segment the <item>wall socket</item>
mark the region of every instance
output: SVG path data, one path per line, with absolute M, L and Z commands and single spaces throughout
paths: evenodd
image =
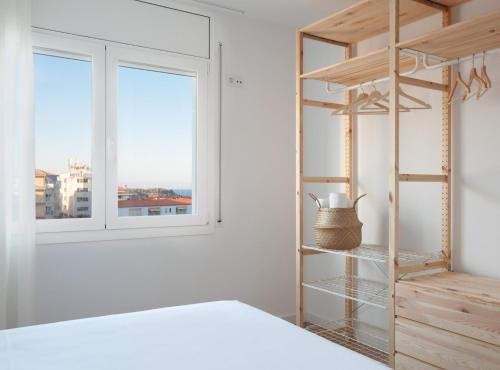
M 227 82 L 230 86 L 235 87 L 244 87 L 245 84 L 243 79 L 241 76 L 233 75 L 228 75 L 227 78 Z

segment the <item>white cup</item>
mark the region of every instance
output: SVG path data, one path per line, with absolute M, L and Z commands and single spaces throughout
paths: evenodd
M 346 195 L 345 193 L 330 193 L 329 196 L 329 204 L 330 208 L 349 208 L 350 204 L 349 200 Z

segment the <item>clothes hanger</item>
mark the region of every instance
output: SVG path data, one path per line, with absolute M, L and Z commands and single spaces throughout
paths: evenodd
M 485 86 L 486 85 L 484 89 L 478 91 L 476 97 L 478 99 L 482 97 L 492 86 L 492 83 L 490 78 L 487 72 L 486 64 L 485 61 L 486 53 L 487 52 L 483 51 L 482 65 L 481 74 L 481 79 L 485 82 Z
M 390 107 L 379 102 L 381 101 L 386 103 L 390 103 L 389 97 L 391 92 L 389 92 L 382 94 L 376 89 L 375 85 L 372 80 L 372 87 L 374 90 L 373 100 L 367 102 L 360 108 L 365 110 L 374 111 L 382 109 L 383 111 L 388 113 L 390 111 Z M 399 103 L 400 112 L 409 112 L 410 110 L 409 108 Z
M 453 98 L 457 89 L 458 86 L 461 85 L 463 86 L 466 92 L 467 96 L 471 93 L 471 91 L 469 87 L 465 82 L 462 77 L 460 70 L 460 58 L 458 58 L 457 72 L 454 84 L 452 89 L 448 100 L 448 104 L 450 104 L 453 102 Z
M 472 66 L 468 83 L 469 90 L 471 91 L 473 82 L 475 81 L 479 84 L 479 88 L 478 88 L 476 97 L 478 100 L 481 95 L 480 94 L 481 92 L 487 90 L 487 83 L 478 75 L 477 70 L 475 64 L 475 54 L 473 54 L 472 61 Z M 464 93 L 462 97 L 462 102 L 469 100 L 473 95 L 474 97 L 475 93 L 471 94 Z
M 488 88 L 491 88 L 492 86 L 492 82 L 489 76 L 488 75 L 485 60 L 486 53 L 484 51 L 483 53 L 483 63 L 482 67 L 481 78 L 485 81 Z
M 336 110 L 332 112 L 332 115 L 340 115 L 355 114 L 354 109 L 358 106 L 364 103 L 365 100 L 368 99 L 369 95 L 363 90 L 363 86 L 360 86 L 362 93 L 356 97 L 356 99 L 350 104 L 348 104 L 339 109 Z
M 362 93 L 350 104 L 345 105 L 342 107 L 336 110 L 331 113 L 333 115 L 345 115 L 354 113 L 353 110 L 355 107 L 361 104 L 368 98 L 368 94 Z
M 363 92 L 361 94 L 357 96 L 355 100 L 352 103 L 344 105 L 344 106 L 334 111 L 330 114 L 335 115 L 343 115 L 350 114 L 352 110 L 353 107 L 360 104 L 369 97 L 367 93 Z
M 381 103 L 378 102 L 383 101 L 384 101 L 384 95 L 378 90 L 377 89 L 373 81 L 371 85 L 373 89 L 368 98 L 361 106 L 359 109 L 373 112 L 374 111 L 378 111 L 389 112 L 389 107 Z
M 383 108 L 387 109 L 387 112 L 389 112 L 389 107 L 380 103 L 373 103 L 373 104 L 375 107 L 366 107 L 364 108 L 368 110 L 373 109 L 378 109 L 376 107 Z M 380 101 L 382 101 L 386 103 L 390 103 L 389 96 L 390 96 L 390 92 L 384 93 L 381 97 Z M 399 106 L 400 112 L 410 112 L 411 108 L 409 108 L 405 106 L 400 103 Z
M 411 107 L 407 107 L 407 109 L 412 110 L 423 110 L 432 109 L 431 105 L 403 91 L 401 87 L 398 88 L 399 91 L 399 95 L 417 104 L 417 106 Z
M 362 93 L 358 97 L 353 103 L 333 112 L 332 115 L 345 115 L 349 114 L 360 115 L 385 115 L 389 114 L 389 108 L 383 104 L 379 103 L 380 100 L 384 100 L 385 96 L 380 93 L 376 88 L 372 81 L 372 85 L 373 91 L 369 94 L 367 94 L 364 89 L 364 85 L 360 86 Z
M 381 103 L 382 102 L 390 103 L 389 97 L 390 93 L 382 94 L 376 88 L 372 80 L 372 86 L 373 90 L 369 95 L 365 92 L 362 85 L 360 86 L 362 93 L 358 96 L 354 102 L 339 109 L 333 112 L 332 115 L 339 115 L 356 114 L 360 115 L 379 114 L 389 114 L 389 107 Z M 431 105 L 413 96 L 408 94 L 399 87 L 399 94 L 409 100 L 417 104 L 415 107 L 409 107 L 405 106 L 400 103 L 399 106 L 400 112 L 409 112 L 410 110 L 425 109 L 432 109 Z M 361 111 L 354 111 L 358 106 Z

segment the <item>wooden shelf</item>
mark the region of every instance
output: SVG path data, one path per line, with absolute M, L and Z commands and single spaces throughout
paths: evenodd
M 500 48 L 500 10 L 493 12 L 434 31 L 408 41 L 399 43 L 398 47 L 402 49 L 410 49 L 448 59 L 454 59 L 468 56 L 490 50 Z
M 357 57 L 314 71 L 302 74 L 300 78 L 317 80 L 336 83 L 347 86 L 351 86 L 385 77 L 387 77 L 389 72 L 389 50 L 387 48 Z M 400 68 L 402 73 L 412 70 L 415 66 L 415 58 L 409 56 L 401 55 L 400 62 Z
M 389 9 L 388 0 L 363 0 L 356 4 L 301 29 L 302 32 L 318 37 L 343 43 L 352 44 L 388 31 L 389 27 Z M 400 0 L 400 22 L 401 26 L 406 25 L 429 16 L 439 13 L 443 6 L 455 6 L 471 0 L 436 0 L 428 2 L 424 0 L 417 1 L 413 0 Z

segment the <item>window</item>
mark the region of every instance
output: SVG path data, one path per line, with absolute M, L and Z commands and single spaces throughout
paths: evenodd
M 207 132 L 206 113 L 207 63 L 189 58 L 181 58 L 129 48 L 109 47 L 107 53 L 107 132 L 112 141 L 108 147 L 106 203 L 107 228 L 128 228 L 206 225 L 208 221 L 207 198 Z M 184 207 L 182 212 L 162 212 L 162 207 L 178 206 Z M 132 207 L 147 208 L 147 212 L 132 214 L 126 210 Z
M 103 207 L 105 174 L 104 169 L 104 158 L 98 156 L 105 151 L 104 140 L 104 49 L 96 44 L 35 33 L 33 39 L 34 44 L 35 110 L 35 177 L 37 230 L 43 232 L 71 231 L 77 229 L 95 230 L 104 226 L 104 209 Z M 86 192 L 91 203 L 83 211 L 78 204 L 78 192 Z
M 144 203 L 137 206 L 148 206 L 152 199 L 160 206 L 181 197 L 188 204 L 192 204 L 195 144 L 193 140 L 193 133 L 196 127 L 196 77 L 192 76 L 126 66 L 118 66 L 117 140 L 118 160 L 117 172 L 118 190 L 126 186 L 129 190 L 129 196 L 136 199 L 142 199 L 145 193 Z M 120 192 L 116 193 L 118 208 L 120 205 Z M 159 215 L 155 211 L 146 215 Z M 170 143 L 166 148 L 165 143 Z
M 73 198 L 76 191 L 76 184 L 83 180 L 75 176 L 85 173 L 88 177 L 92 176 L 90 165 L 91 159 L 92 96 L 92 61 L 51 55 L 34 53 L 35 78 L 35 134 L 36 166 L 35 181 L 37 188 L 37 193 L 44 194 L 47 202 L 49 197 L 49 193 L 54 191 L 51 185 L 58 188 L 59 198 Z M 46 211 L 57 204 L 58 198 L 53 198 L 51 204 L 39 202 L 36 211 L 36 219 L 57 218 L 74 218 L 78 216 L 74 207 L 68 206 L 58 207 L 59 213 L 52 215 Z M 69 181 L 69 186 L 61 189 L 58 185 L 63 181 Z M 92 216 L 90 211 L 88 217 Z
M 37 227 L 38 232 L 53 232 L 170 227 L 206 227 L 208 223 L 208 150 L 207 89 L 208 63 L 202 60 L 132 47 L 118 47 L 102 41 L 85 41 L 49 33 L 34 32 L 35 109 L 35 135 L 36 171 L 35 176 Z
M 156 216 L 161 214 L 161 208 L 159 207 L 150 207 L 152 208 L 148 208 L 148 216 Z

